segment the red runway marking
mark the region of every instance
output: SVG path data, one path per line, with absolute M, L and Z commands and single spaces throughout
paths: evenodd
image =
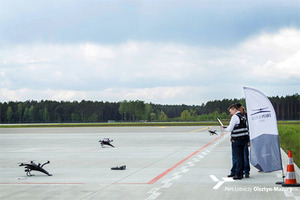
M 0 183 L 2 185 L 80 185 L 85 183 L 33 183 L 25 182 L 23 183 Z
M 224 135 L 226 133 L 223 133 L 223 134 L 213 140 L 207 144 L 196 151 L 185 158 L 168 169 L 151 180 L 149 182 L 145 183 L 113 183 L 116 184 L 121 184 L 136 185 L 153 184 L 172 171 L 179 166 L 199 152 L 210 145 Z M 0 185 L 81 185 L 86 183 L 33 183 L 25 182 L 21 183 L 21 182 L 19 183 L 0 183 Z
M 207 147 L 212 143 L 218 139 L 226 133 L 223 133 L 223 134 L 216 138 L 210 142 L 193 153 L 179 162 L 172 166 L 171 168 L 167 169 L 167 170 L 156 177 L 148 182 L 147 184 L 153 184 L 169 173 L 179 166 L 187 160 L 193 156 L 198 153 L 202 150 Z
M 145 185 L 149 183 L 113 183 L 116 184 L 120 184 L 124 185 L 122 184 L 127 185 L 133 185 L 131 184 L 138 185 Z
M 225 131 L 224 133 L 207 144 L 185 158 L 168 169 L 151 180 L 149 182 L 145 183 L 114 183 L 117 184 L 153 184 L 155 183 L 163 177 L 172 171 L 186 161 L 202 150 L 210 145 L 215 141 L 217 140 L 225 134 Z

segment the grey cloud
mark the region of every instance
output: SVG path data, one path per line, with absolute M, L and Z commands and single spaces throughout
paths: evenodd
M 38 92 L 41 98 L 49 98 L 51 94 L 57 98 L 94 98 L 99 95 L 109 99 L 139 98 L 159 102 L 198 102 L 198 99 L 208 99 L 238 97 L 242 96 L 240 87 L 249 86 L 269 88 L 270 95 L 282 93 L 286 91 L 298 91 L 295 83 L 299 81 L 299 51 L 300 41 L 298 29 L 283 29 L 275 33 L 262 33 L 232 48 L 206 48 L 173 43 L 160 43 L 132 41 L 115 45 L 106 45 L 95 43 L 82 43 L 69 45 L 57 44 L 20 45 L 0 50 L 0 84 L 3 92 L 1 100 L 12 98 L 25 98 L 30 94 L 36 98 Z M 48 91 L 48 93 L 41 93 L 41 91 Z M 21 91 L 31 91 L 26 93 Z M 58 94 L 54 95 L 56 90 Z

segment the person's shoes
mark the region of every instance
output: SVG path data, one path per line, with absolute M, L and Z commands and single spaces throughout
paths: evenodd
M 244 177 L 240 176 L 234 176 L 233 179 L 236 180 L 240 180 Z
M 245 178 L 250 178 L 250 175 L 249 174 L 245 174 Z
M 231 174 L 226 177 L 234 177 L 236 175 L 233 174 Z

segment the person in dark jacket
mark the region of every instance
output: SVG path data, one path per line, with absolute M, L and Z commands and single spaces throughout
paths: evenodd
M 249 178 L 250 176 L 250 167 L 249 156 L 249 152 L 248 148 L 250 145 L 250 140 L 248 136 L 248 142 L 244 147 L 244 172 L 245 178 Z M 234 153 L 232 149 L 232 166 L 230 175 L 227 176 L 230 177 L 234 177 L 236 173 L 236 158 L 234 157 Z M 247 119 L 247 114 L 245 108 L 239 103 L 235 103 L 235 104 L 240 112 L 246 116 Z
M 233 155 L 236 160 L 236 172 L 234 175 L 233 179 L 235 180 L 239 180 L 243 178 L 244 164 L 244 147 L 248 144 L 249 140 L 247 124 L 246 116 L 240 112 L 235 104 L 232 104 L 228 109 L 231 115 L 232 115 L 229 126 L 224 130 L 226 131 L 230 131 L 231 133 L 231 138 Z

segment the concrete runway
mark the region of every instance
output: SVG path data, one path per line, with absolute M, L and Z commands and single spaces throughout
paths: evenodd
M 229 133 L 221 133 L 219 127 L 213 127 L 218 130 L 219 135 L 210 136 L 206 127 L 114 127 L 100 128 L 22 128 L 10 129 L 0 128 L 0 199 L 4 200 L 33 199 L 103 199 L 148 200 L 161 199 L 165 200 L 233 199 L 300 199 L 300 189 L 284 188 L 274 183 L 281 180 L 281 171 L 269 173 L 258 173 L 256 169 L 251 166 L 250 178 L 237 181 L 226 177 L 230 173 L 231 163 L 231 148 L 229 140 Z M 41 164 L 49 160 L 50 164 L 43 167 L 54 176 L 47 176 L 39 172 L 31 172 L 36 175 L 28 178 L 24 171 L 24 167 L 19 167 L 19 162 L 27 162 L 32 160 Z M 106 136 L 114 140 L 113 144 L 116 148 L 107 147 L 102 149 L 98 141 Z M 121 171 L 114 171 L 109 168 L 121 165 L 126 165 L 128 169 Z M 286 154 L 282 153 L 284 165 L 286 168 Z

